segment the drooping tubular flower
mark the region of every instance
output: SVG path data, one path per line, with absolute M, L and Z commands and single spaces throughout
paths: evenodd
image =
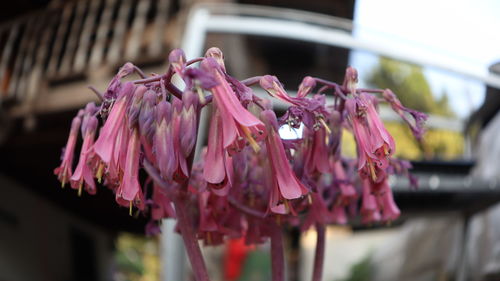
M 353 183 L 348 182 L 348 178 L 344 168 L 341 161 L 339 160 L 333 162 L 332 167 L 333 165 L 333 169 L 334 183 L 339 186 L 340 193 L 336 203 L 339 205 L 347 205 L 355 200 L 358 196 L 352 184 Z
M 345 108 L 354 135 L 356 140 L 358 151 L 358 169 L 361 176 L 369 176 L 371 180 L 375 182 L 382 180 L 385 176 L 385 170 L 388 166 L 389 162 L 389 158 L 395 151 L 395 141 L 386 129 L 377 112 L 376 107 L 377 101 L 376 97 L 367 93 L 357 93 L 356 88 L 358 77 L 357 71 L 350 66 L 346 71 L 343 87 L 347 89 L 348 93 L 347 101 L 345 99 Z
M 369 179 L 363 179 L 362 190 L 362 203 L 360 213 L 361 211 L 362 221 L 364 223 L 372 223 L 380 221 L 381 217 L 378 205 L 376 196 L 372 192 L 371 187 L 371 183 Z
M 380 193 L 377 198 L 378 200 L 378 205 L 381 206 L 382 212 L 382 220 L 389 222 L 396 220 L 400 215 L 400 211 L 398 207 L 394 201 L 393 194 L 386 179 L 382 182 L 383 186 L 381 189 Z
M 307 189 L 299 180 L 296 176 L 291 167 L 285 152 L 283 144 L 278 132 L 279 127 L 278 126 L 276 116 L 272 110 L 266 110 L 261 113 L 261 119 L 265 122 L 268 133 L 266 140 L 266 149 L 274 176 L 274 180 L 269 201 L 270 210 L 277 213 L 287 213 L 285 202 L 288 200 L 296 199 L 308 193 Z
M 331 167 L 329 159 L 330 153 L 327 144 L 328 139 L 327 136 L 327 131 L 324 127 L 320 127 L 316 130 L 312 130 L 305 127 L 303 134 L 304 138 L 309 138 L 302 147 L 306 151 L 304 151 L 306 159 L 305 168 L 307 173 L 311 174 L 315 172 L 323 173 L 327 173 L 331 172 Z
M 164 218 L 176 218 L 175 210 L 172 205 L 172 203 L 165 191 L 157 185 L 153 185 L 153 192 L 152 196 L 153 204 L 151 211 L 151 218 L 154 220 L 160 220 Z
M 118 72 L 109 83 L 107 88 L 102 97 L 103 98 L 103 102 L 100 108 L 100 113 L 103 118 L 107 118 L 110 110 L 122 89 L 123 85 L 121 79 L 129 75 L 138 69 L 131 63 L 126 63 L 120 68 Z
M 250 112 L 242 106 L 228 82 L 225 79 L 222 71 L 216 61 L 212 58 L 207 58 L 200 64 L 203 70 L 213 75 L 218 84 L 210 89 L 213 95 L 215 104 L 220 112 L 222 120 L 223 148 L 228 150 L 230 154 L 240 151 L 248 142 L 256 152 L 259 150 L 258 142 L 264 139 L 266 134 L 264 124 Z
M 424 124 L 427 119 L 427 115 L 421 112 L 411 109 L 404 107 L 395 94 L 389 89 L 385 89 L 383 92 L 383 97 L 391 106 L 394 111 L 407 123 L 411 130 L 414 136 L 417 140 L 421 141 L 425 132 Z M 411 122 L 407 116 L 406 113 L 412 116 L 415 122 Z
M 391 189 L 388 183 L 388 179 L 384 178 L 380 183 L 374 183 L 367 179 L 363 180 L 363 199 L 361 212 L 363 217 L 363 222 L 375 222 L 381 220 L 387 222 L 393 221 L 399 217 L 400 211 L 394 201 Z
M 358 147 L 358 169 L 367 176 L 368 174 L 373 182 L 383 178 L 384 171 L 387 167 L 389 163 L 389 157 L 395 152 L 395 142 L 391 135 L 389 134 L 376 111 L 374 103 L 374 97 L 363 92 L 359 96 L 348 98 L 345 103 L 345 107 L 347 112 Z
M 78 164 L 70 180 L 71 182 L 71 187 L 78 190 L 80 196 L 84 185 L 86 190 L 90 194 L 95 194 L 96 190 L 94 179 L 94 169 L 97 168 L 94 161 L 91 160 L 93 155 L 91 149 L 94 143 L 98 122 L 96 116 L 94 116 L 97 111 L 94 104 L 90 102 L 85 111 L 86 111 L 81 128 L 83 139 L 83 143 L 82 145 Z
M 265 90 L 273 97 L 277 98 L 292 105 L 299 106 L 304 104 L 304 99 L 301 98 L 305 96 L 307 90 L 302 88 L 301 95 L 297 97 L 293 97 L 288 95 L 279 81 L 276 76 L 266 75 L 260 79 L 260 86 Z M 307 88 L 307 86 L 303 86 L 303 88 Z
M 70 133 L 65 147 L 63 152 L 62 161 L 61 165 L 54 170 L 54 174 L 57 175 L 58 179 L 61 183 L 61 185 L 63 188 L 72 176 L 72 169 L 74 153 L 76 143 L 81 124 L 81 116 L 76 116 L 72 121 Z
M 117 99 L 111 110 L 109 115 L 100 131 L 99 135 L 93 147 L 94 152 L 100 159 L 101 163 L 98 168 L 97 175 L 98 180 L 100 181 L 103 174 L 104 165 L 106 165 L 111 174 L 114 174 L 118 177 L 117 159 L 113 159 L 115 149 L 119 149 L 116 144 L 119 134 L 123 133 L 123 130 L 127 127 L 126 120 L 127 107 L 130 99 L 136 87 L 130 82 L 124 85 L 121 89 Z
M 265 75 L 260 80 L 260 85 L 268 94 L 285 102 L 291 105 L 283 116 L 279 120 L 283 123 L 287 123 L 290 127 L 299 128 L 301 123 L 312 130 L 316 130 L 321 127 L 325 128 L 328 132 L 330 130 L 328 126 L 325 122 L 325 116 L 327 113 L 325 107 L 326 100 L 323 94 L 316 94 L 311 98 L 306 97 L 312 90 L 316 84 L 315 80 L 311 77 L 305 77 L 299 88 L 299 90 L 296 97 L 292 97 L 286 92 L 283 86 L 275 76 Z
M 226 195 L 232 183 L 232 159 L 228 156 L 228 152 L 223 148 L 223 129 L 222 125 L 223 121 L 219 111 L 216 110 L 212 118 L 209 131 L 207 151 L 204 160 L 205 166 L 203 170 L 203 176 L 204 178 L 212 189 L 219 194 Z
M 123 206 L 129 206 L 131 209 L 133 204 L 141 210 L 144 206 L 144 202 L 142 189 L 139 183 L 139 174 L 138 176 L 139 168 L 140 146 L 139 134 L 138 129 L 134 128 L 132 130 L 128 144 L 126 158 L 126 163 L 121 182 L 116 192 L 116 199 L 119 204 Z
M 303 98 L 307 96 L 308 94 L 312 92 L 316 85 L 316 82 L 313 77 L 307 76 L 305 77 L 304 77 L 300 85 L 299 86 L 296 97 L 299 98 Z

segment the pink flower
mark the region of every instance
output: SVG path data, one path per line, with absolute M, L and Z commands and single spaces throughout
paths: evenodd
M 194 92 L 190 91 L 184 92 L 182 97 L 183 107 L 180 116 L 180 129 L 181 127 L 183 132 L 180 136 L 180 149 L 183 156 L 187 158 L 191 153 L 194 148 L 196 142 L 197 134 L 197 126 L 198 96 Z
M 399 209 L 394 201 L 392 191 L 389 186 L 387 176 L 380 183 L 374 183 L 367 179 L 363 179 L 363 199 L 361 211 L 364 222 L 372 222 L 381 220 L 386 221 L 393 221 L 399 217 L 400 213 Z
M 265 138 L 265 127 L 263 123 L 242 106 L 236 95 L 229 84 L 224 77 L 224 75 L 216 61 L 212 58 L 206 58 L 201 64 L 202 69 L 212 74 L 218 84 L 210 89 L 214 97 L 215 104 L 220 112 L 222 123 L 223 145 L 224 149 L 228 149 L 230 154 L 240 151 L 248 142 L 256 152 L 259 150 L 258 142 Z
M 358 96 L 347 99 L 345 105 L 348 115 L 358 147 L 358 170 L 364 175 L 370 175 L 373 182 L 383 178 L 384 172 L 389 163 L 388 158 L 395 152 L 395 144 L 392 136 L 388 133 L 375 108 L 374 103 L 375 97 L 362 93 Z
M 364 179 L 363 181 L 362 202 L 361 209 L 362 223 L 372 223 L 380 221 L 381 218 L 375 195 L 372 194 L 371 187 L 371 183 L 369 179 Z
M 182 77 L 186 66 L 186 59 L 184 51 L 181 49 L 173 49 L 169 54 L 169 55 L 168 59 L 171 66 L 176 73 Z
M 305 152 L 306 161 L 305 166 L 306 171 L 310 174 L 316 172 L 323 173 L 327 173 L 331 172 L 331 169 L 329 161 L 329 156 L 330 152 L 327 143 L 327 134 L 326 129 L 322 127 L 315 130 L 311 130 L 304 126 L 304 135 L 309 136 L 308 141 L 304 143 L 303 147 L 306 151 Z
M 160 174 L 163 179 L 168 181 L 172 180 L 174 172 L 176 168 L 177 160 L 177 156 L 174 150 L 174 136 L 172 120 L 172 111 L 171 104 L 165 101 L 161 101 L 157 106 L 156 117 L 156 129 L 153 141 L 153 149 L 155 156 L 156 164 L 160 171 Z
M 305 76 L 307 77 L 304 77 L 301 83 L 297 92 L 297 98 L 303 98 L 309 94 L 314 88 L 316 86 L 316 82 L 315 79 L 309 76 Z
M 60 166 L 54 170 L 54 174 L 58 176 L 58 180 L 61 182 L 61 186 L 64 187 L 67 182 L 68 182 L 72 176 L 72 169 L 74 153 L 76 143 L 81 123 L 81 116 L 76 116 L 72 121 L 71 129 L 63 155 L 62 162 Z
M 345 210 L 345 206 L 336 204 L 333 206 L 332 215 L 332 220 L 334 223 L 341 224 L 346 224 L 347 222 L 347 216 Z
M 283 199 L 288 200 L 299 198 L 308 193 L 307 189 L 298 179 L 293 171 L 287 158 L 283 144 L 278 132 L 278 126 L 276 117 L 273 111 L 269 110 L 266 110 L 261 113 L 261 117 L 265 123 L 268 131 L 268 135 L 266 139 L 266 149 L 270 161 L 273 174 L 275 175 L 273 185 L 271 191 L 269 206 L 272 211 L 280 213 L 283 211 Z
M 399 217 L 401 212 L 394 201 L 393 196 L 392 190 L 389 186 L 387 178 L 381 182 L 373 185 L 372 189 L 377 197 L 377 202 L 379 207 L 382 211 L 382 221 L 394 221 Z
M 310 200 L 311 200 L 309 207 L 308 214 L 301 227 L 301 231 L 304 231 L 308 229 L 318 223 L 324 225 L 333 222 L 333 215 L 329 212 L 328 207 L 326 203 L 318 192 L 313 192 L 309 195 L 311 196 Z
M 424 124 L 428 117 L 427 115 L 418 111 L 414 110 L 404 107 L 395 94 L 391 90 L 387 89 L 383 91 L 383 96 L 386 101 L 390 104 L 392 108 L 409 126 L 413 134 L 417 140 L 421 141 L 425 132 Z M 406 112 L 414 118 L 414 123 L 407 117 Z
M 131 83 L 126 83 L 123 87 L 116 102 L 113 106 L 109 115 L 100 132 L 100 134 L 93 147 L 94 152 L 101 160 L 104 163 L 108 166 L 108 169 L 115 173 L 116 169 L 116 164 L 118 164 L 111 160 L 114 154 L 115 146 L 118 136 L 126 125 L 126 110 L 129 99 L 134 90 L 134 85 Z M 101 164 L 96 175 L 99 181 L 102 175 L 102 164 Z
M 205 156 L 205 163 L 203 171 L 203 177 L 208 182 L 211 189 L 219 195 L 226 195 L 232 182 L 232 160 L 224 149 L 223 147 L 222 126 L 223 121 L 219 111 L 217 109 L 214 113 L 211 121 L 208 139 L 208 143 L 207 152 Z
M 126 158 L 126 163 L 124 171 L 122 180 L 120 185 L 116 192 L 116 199 L 119 204 L 132 207 L 132 204 L 135 203 L 141 210 L 144 206 L 142 190 L 138 178 L 139 168 L 140 146 L 140 142 L 139 137 L 138 130 L 134 128 L 131 133 L 128 143 Z
M 313 86 L 310 80 L 305 81 L 305 84 L 301 84 L 302 88 L 299 92 L 298 97 L 293 97 L 287 94 L 282 85 L 279 81 L 277 77 L 269 75 L 264 75 L 260 80 L 260 85 L 263 89 L 267 91 L 269 95 L 276 98 L 295 106 L 306 105 L 304 97 L 310 89 L 307 88 Z
M 155 110 L 157 103 L 157 94 L 153 91 L 149 90 L 144 93 L 137 124 L 138 123 L 140 135 L 140 139 L 144 152 L 145 157 L 151 162 L 155 161 L 153 154 L 153 150 L 152 145 L 153 137 L 155 130 L 155 122 L 156 118 L 155 114 Z
M 153 220 L 159 220 L 163 218 L 175 218 L 176 216 L 175 211 L 169 198 L 161 188 L 155 184 L 153 187 L 153 193 L 152 197 L 154 204 L 151 210 L 151 216 Z
M 344 206 L 348 204 L 358 197 L 355 190 L 351 183 L 348 182 L 348 177 L 347 177 L 343 166 L 341 161 L 333 161 L 333 172 L 334 178 L 337 183 L 340 190 L 340 194 L 338 198 L 338 204 Z
M 180 183 L 188 179 L 189 175 L 189 170 L 187 166 L 187 159 L 184 155 L 181 150 L 181 137 L 184 133 L 184 128 L 181 127 L 183 105 L 182 101 L 172 96 L 173 102 L 172 100 L 173 110 L 172 116 L 173 136 L 173 144 L 176 162 L 175 165 L 173 179 Z
M 344 80 L 342 85 L 350 94 L 355 95 L 358 81 L 358 74 L 356 69 L 350 66 L 346 69 Z
M 120 68 L 118 72 L 109 83 L 107 88 L 102 97 L 104 100 L 100 108 L 100 113 L 101 117 L 106 118 L 108 115 L 110 109 L 115 101 L 118 97 L 122 91 L 124 86 L 121 80 L 123 78 L 138 70 L 131 62 L 127 62 Z
M 211 192 L 205 191 L 198 193 L 198 202 L 200 214 L 199 221 L 199 227 L 200 231 L 205 232 L 213 232 L 219 229 L 216 219 L 213 215 L 213 205 L 212 207 L 209 201 L 210 193 Z
M 125 125 L 121 125 L 119 129 L 118 134 L 115 141 L 113 149 L 113 153 L 110 164 L 108 165 L 106 170 L 107 174 L 106 181 L 107 179 L 107 185 L 112 188 L 118 187 L 121 177 L 125 168 L 128 143 L 130 133 L 130 129 Z M 102 162 L 99 167 L 102 169 Z
M 299 128 L 302 122 L 307 127 L 315 130 L 320 127 L 324 127 L 329 133 L 330 129 L 325 122 L 325 114 L 327 114 L 325 107 L 325 95 L 317 94 L 310 98 L 304 97 L 311 92 L 314 87 L 316 82 L 313 77 L 305 77 L 299 88 L 296 98 L 288 95 L 280 82 L 275 76 L 265 75 L 260 80 L 260 86 L 272 96 L 290 104 L 291 105 L 280 119 L 281 122 L 286 122 L 290 127 Z
M 92 156 L 91 148 L 94 142 L 98 121 L 95 116 L 89 116 L 87 121 L 85 123 L 85 129 L 83 133 L 84 138 L 81 150 L 78 164 L 71 179 L 71 187 L 74 189 L 78 189 L 78 193 L 80 196 L 83 185 L 89 194 L 96 194 L 96 189 L 93 174 L 93 168 L 91 162 L 91 154 Z
M 222 52 L 219 48 L 216 47 L 212 47 L 208 49 L 205 54 L 205 57 L 209 57 L 215 59 L 218 64 L 221 68 L 221 69 L 225 74 L 226 70 L 224 62 L 224 56 Z

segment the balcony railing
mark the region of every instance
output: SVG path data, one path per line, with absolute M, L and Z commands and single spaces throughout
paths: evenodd
M 47 8 L 2 24 L 0 28 L 0 101 L 2 106 L 11 105 L 28 104 L 39 96 L 40 92 L 46 91 L 47 85 L 53 82 L 73 80 L 86 77 L 99 68 L 106 66 L 113 71 L 127 60 L 142 63 L 164 60 L 169 43 L 167 34 L 169 19 L 173 11 L 171 0 L 98 0 L 85 1 L 81 0 L 60 3 L 52 5 Z

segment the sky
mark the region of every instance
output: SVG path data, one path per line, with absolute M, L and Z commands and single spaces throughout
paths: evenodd
M 368 40 L 375 40 L 390 43 L 403 43 L 413 47 L 417 47 L 452 60 L 456 60 L 477 73 L 486 73 L 489 66 L 496 62 L 500 62 L 500 0 L 421 0 L 417 1 L 401 0 L 356 0 L 355 14 L 354 19 L 355 28 L 353 33 L 356 37 Z M 475 80 L 436 69 L 424 68 L 424 72 L 428 78 L 434 93 L 439 95 L 445 91 L 448 93 L 452 107 L 459 117 L 465 118 L 468 114 L 483 102 L 485 89 L 483 84 Z M 366 76 L 377 62 L 377 56 L 364 52 L 352 52 L 350 64 L 358 69 L 360 77 Z

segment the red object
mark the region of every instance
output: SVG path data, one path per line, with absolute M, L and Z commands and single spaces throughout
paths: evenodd
M 247 254 L 253 247 L 245 244 L 244 238 L 240 238 L 238 239 L 232 239 L 227 243 L 225 256 L 224 259 L 224 276 L 226 281 L 232 281 L 236 280 L 241 276 L 244 264 Z

